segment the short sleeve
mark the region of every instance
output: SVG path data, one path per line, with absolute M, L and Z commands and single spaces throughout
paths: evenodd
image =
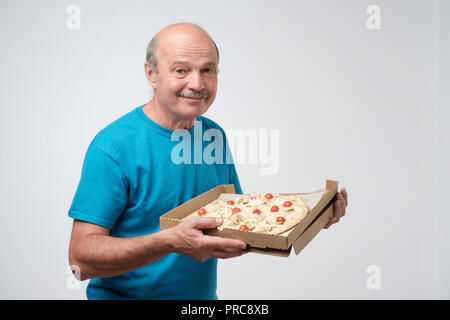
M 128 198 L 124 181 L 118 161 L 93 143 L 89 147 L 84 160 L 82 171 L 81 178 L 68 214 L 69 217 L 93 223 L 111 229 L 126 207 Z

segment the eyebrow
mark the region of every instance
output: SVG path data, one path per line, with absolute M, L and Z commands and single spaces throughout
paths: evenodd
M 173 66 L 178 64 L 181 65 L 189 65 L 189 62 L 180 60 L 176 60 L 178 61 L 174 61 L 171 65 L 172 68 Z M 217 64 L 215 62 L 211 61 L 208 62 L 203 65 L 203 67 L 212 66 L 216 66 Z

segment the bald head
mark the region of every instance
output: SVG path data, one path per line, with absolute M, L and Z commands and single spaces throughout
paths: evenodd
M 150 63 L 153 70 L 157 73 L 158 61 L 158 57 L 162 48 L 166 48 L 170 46 L 175 47 L 181 43 L 189 43 L 200 46 L 209 46 L 214 49 L 217 56 L 217 64 L 219 61 L 219 52 L 215 43 L 206 31 L 197 25 L 190 23 L 186 23 L 178 23 L 167 26 L 160 30 L 151 40 L 147 48 L 146 61 Z

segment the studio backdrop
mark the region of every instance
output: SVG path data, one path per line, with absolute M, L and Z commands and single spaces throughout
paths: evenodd
M 77 282 L 69 271 L 68 248 L 72 222 L 67 213 L 79 181 L 84 157 L 90 142 L 101 129 L 124 114 L 149 101 L 153 92 L 144 75 L 145 52 L 148 41 L 163 27 L 176 22 L 192 22 L 204 28 L 216 42 L 220 52 L 217 99 L 205 115 L 218 123 L 228 132 L 258 133 L 243 149 L 230 140 L 243 192 L 308 192 L 323 188 L 327 179 L 337 180 L 348 191 L 349 201 L 346 216 L 330 228 L 322 231 L 300 254 L 282 258 L 251 253 L 238 258 L 218 261 L 218 297 L 222 299 L 450 299 L 449 212 L 446 200 L 449 193 L 449 61 L 450 1 L 401 0 L 239 1 L 107 1 L 68 0 L 10 1 L 0 3 L 0 88 L 0 165 L 0 299 L 85 299 L 86 282 Z

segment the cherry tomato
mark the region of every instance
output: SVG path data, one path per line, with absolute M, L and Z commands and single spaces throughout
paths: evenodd
M 198 210 L 198 215 L 201 215 L 199 216 L 204 215 L 207 213 L 206 209 L 202 208 Z
M 234 209 L 233 207 L 232 213 L 236 213 L 241 212 L 241 209 L 237 207 L 235 207 Z
M 257 215 L 261 214 L 261 211 L 258 209 L 254 209 L 253 212 L 255 214 L 259 214 Z
M 286 219 L 284 217 L 280 216 L 276 218 L 276 222 L 279 223 L 283 224 L 284 223 Z
M 230 200 L 229 199 L 226 203 L 229 205 L 234 205 L 234 201 Z
M 249 229 L 250 228 L 246 225 L 241 225 L 239 228 L 239 230 L 244 231 L 248 231 Z
M 268 192 L 265 196 L 266 199 L 272 199 L 273 197 L 273 195 L 269 193 Z
M 283 205 L 284 207 L 288 207 L 292 206 L 293 203 L 290 201 L 285 201 Z
M 271 212 L 278 212 L 279 211 L 279 207 L 278 206 L 275 206 L 271 207 L 270 211 L 271 209 Z

